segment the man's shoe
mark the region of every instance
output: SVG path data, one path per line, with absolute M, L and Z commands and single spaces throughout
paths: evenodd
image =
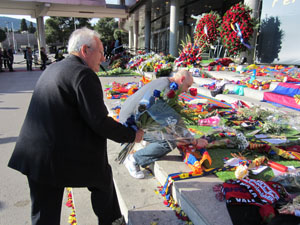
M 218 87 L 214 90 L 210 92 L 212 97 L 214 97 L 219 94 L 222 94 L 225 87 L 225 84 L 224 84 L 220 87 Z
M 139 164 L 138 166 L 132 154 L 129 154 L 124 161 L 124 164 L 125 166 L 128 170 L 131 176 L 138 179 L 142 179 L 144 178 L 144 174 L 141 170 L 140 172 Z
M 124 216 L 122 216 L 122 217 L 116 220 L 111 224 L 113 225 L 126 225 L 126 222 Z

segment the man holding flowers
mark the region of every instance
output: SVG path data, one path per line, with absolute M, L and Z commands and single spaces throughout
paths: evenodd
M 143 106 L 146 108 L 150 104 L 149 100 L 152 94 L 156 92 L 162 92 L 169 97 L 173 97 L 170 95 L 175 95 L 174 86 L 181 92 L 186 92 L 191 87 L 193 83 L 193 79 L 192 75 L 189 71 L 185 70 L 180 70 L 172 77 L 162 77 L 152 81 L 143 87 L 131 96 L 125 101 L 121 107 L 119 118 L 121 123 L 126 123 L 127 119 L 136 113 L 136 108 Z M 164 156 L 168 153 L 174 148 L 175 148 L 177 143 L 175 141 L 161 140 L 153 138 L 153 135 L 150 135 L 146 132 L 144 136 L 144 140 L 148 142 L 146 147 L 137 151 L 133 154 L 129 154 L 125 159 L 124 163 L 129 172 L 132 177 L 140 179 L 144 178 L 144 173 L 140 170 L 139 166 L 145 167 Z M 192 135 L 189 133 L 190 142 L 195 145 L 199 148 L 203 148 L 207 145 L 207 141 L 205 139 L 201 139 L 193 140 Z M 181 124 L 183 124 L 181 120 Z
M 102 86 L 95 72 L 99 71 L 100 65 L 104 60 L 103 46 L 100 40 L 100 35 L 94 31 L 86 28 L 75 30 L 70 37 L 68 44 L 69 57 L 51 65 L 43 72 L 36 85 L 24 123 L 8 166 L 26 175 L 28 179 L 32 204 L 31 220 L 33 225 L 59 225 L 62 201 L 65 187 L 87 187 L 91 193 L 91 200 L 94 212 L 98 216 L 99 225 L 110 225 L 122 216 L 120 210 L 118 201 L 112 177 L 112 173 L 107 156 L 107 138 L 120 143 L 125 142 L 141 142 L 144 133 L 141 129 L 136 131 L 117 122 L 112 118 L 108 116 L 108 111 L 103 100 Z

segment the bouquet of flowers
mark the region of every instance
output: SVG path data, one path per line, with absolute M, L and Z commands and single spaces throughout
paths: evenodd
M 168 76 L 170 75 L 173 69 L 173 67 L 171 63 L 164 64 L 162 63 L 158 63 L 154 65 L 154 70 L 156 74 L 156 78 Z
M 182 41 L 181 45 L 182 47 L 182 49 L 179 56 L 175 61 L 175 63 L 177 66 L 178 67 L 183 66 L 181 67 L 196 66 L 194 67 L 199 66 L 200 68 L 200 63 L 202 60 L 201 53 L 202 55 L 202 47 L 199 47 L 199 46 L 192 43 L 191 40 L 190 36 L 188 35 L 186 39 L 186 42 Z
M 126 66 L 127 70 L 128 69 L 136 70 L 143 61 L 145 61 L 145 59 L 144 58 L 140 56 L 135 56 L 137 57 L 134 57 L 130 60 Z
M 155 64 L 151 61 L 150 61 L 146 62 L 146 63 L 143 67 L 143 71 L 146 72 L 153 72 L 154 70 L 154 65 L 152 64 Z
M 162 140 L 178 142 L 186 141 L 188 142 L 194 139 L 184 124 L 182 118 L 189 120 L 189 116 L 184 113 L 183 108 L 178 102 L 178 95 L 180 94 L 180 90 L 178 90 L 178 85 L 174 82 L 170 84 L 170 89 L 167 93 L 154 90 L 154 94 L 149 97 L 147 92 L 142 100 L 141 100 L 139 105 L 134 116 L 132 116 L 127 120 L 125 125 L 129 126 L 136 130 L 139 128 L 142 129 L 154 137 L 158 140 Z M 116 160 L 122 163 L 131 151 L 135 143 L 126 144 L 119 154 Z M 195 124 L 193 120 L 190 121 Z

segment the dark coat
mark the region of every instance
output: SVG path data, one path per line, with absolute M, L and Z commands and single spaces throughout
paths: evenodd
M 63 186 L 84 187 L 104 184 L 112 176 L 110 167 L 107 156 L 107 138 L 119 142 L 133 142 L 135 138 L 135 132 L 130 128 L 125 127 L 108 116 L 108 112 L 103 100 L 103 93 L 101 84 L 96 74 L 78 57 L 72 55 L 62 61 L 53 64 L 45 70 L 38 81 L 33 94 L 26 117 L 19 136 L 13 153 L 8 166 L 21 172 L 37 182 L 44 183 L 48 183 L 58 186 Z
M 47 61 L 48 59 L 47 55 L 44 51 L 40 51 L 41 59 L 43 61 Z

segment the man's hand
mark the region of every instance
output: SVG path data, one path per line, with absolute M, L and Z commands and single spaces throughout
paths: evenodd
M 139 129 L 136 133 L 135 142 L 138 143 L 142 141 L 143 140 L 144 132 L 143 130 Z
M 194 139 L 193 141 L 193 145 L 195 145 L 197 149 L 204 148 L 207 146 L 208 142 L 207 140 L 202 138 L 197 138 L 199 139 Z

